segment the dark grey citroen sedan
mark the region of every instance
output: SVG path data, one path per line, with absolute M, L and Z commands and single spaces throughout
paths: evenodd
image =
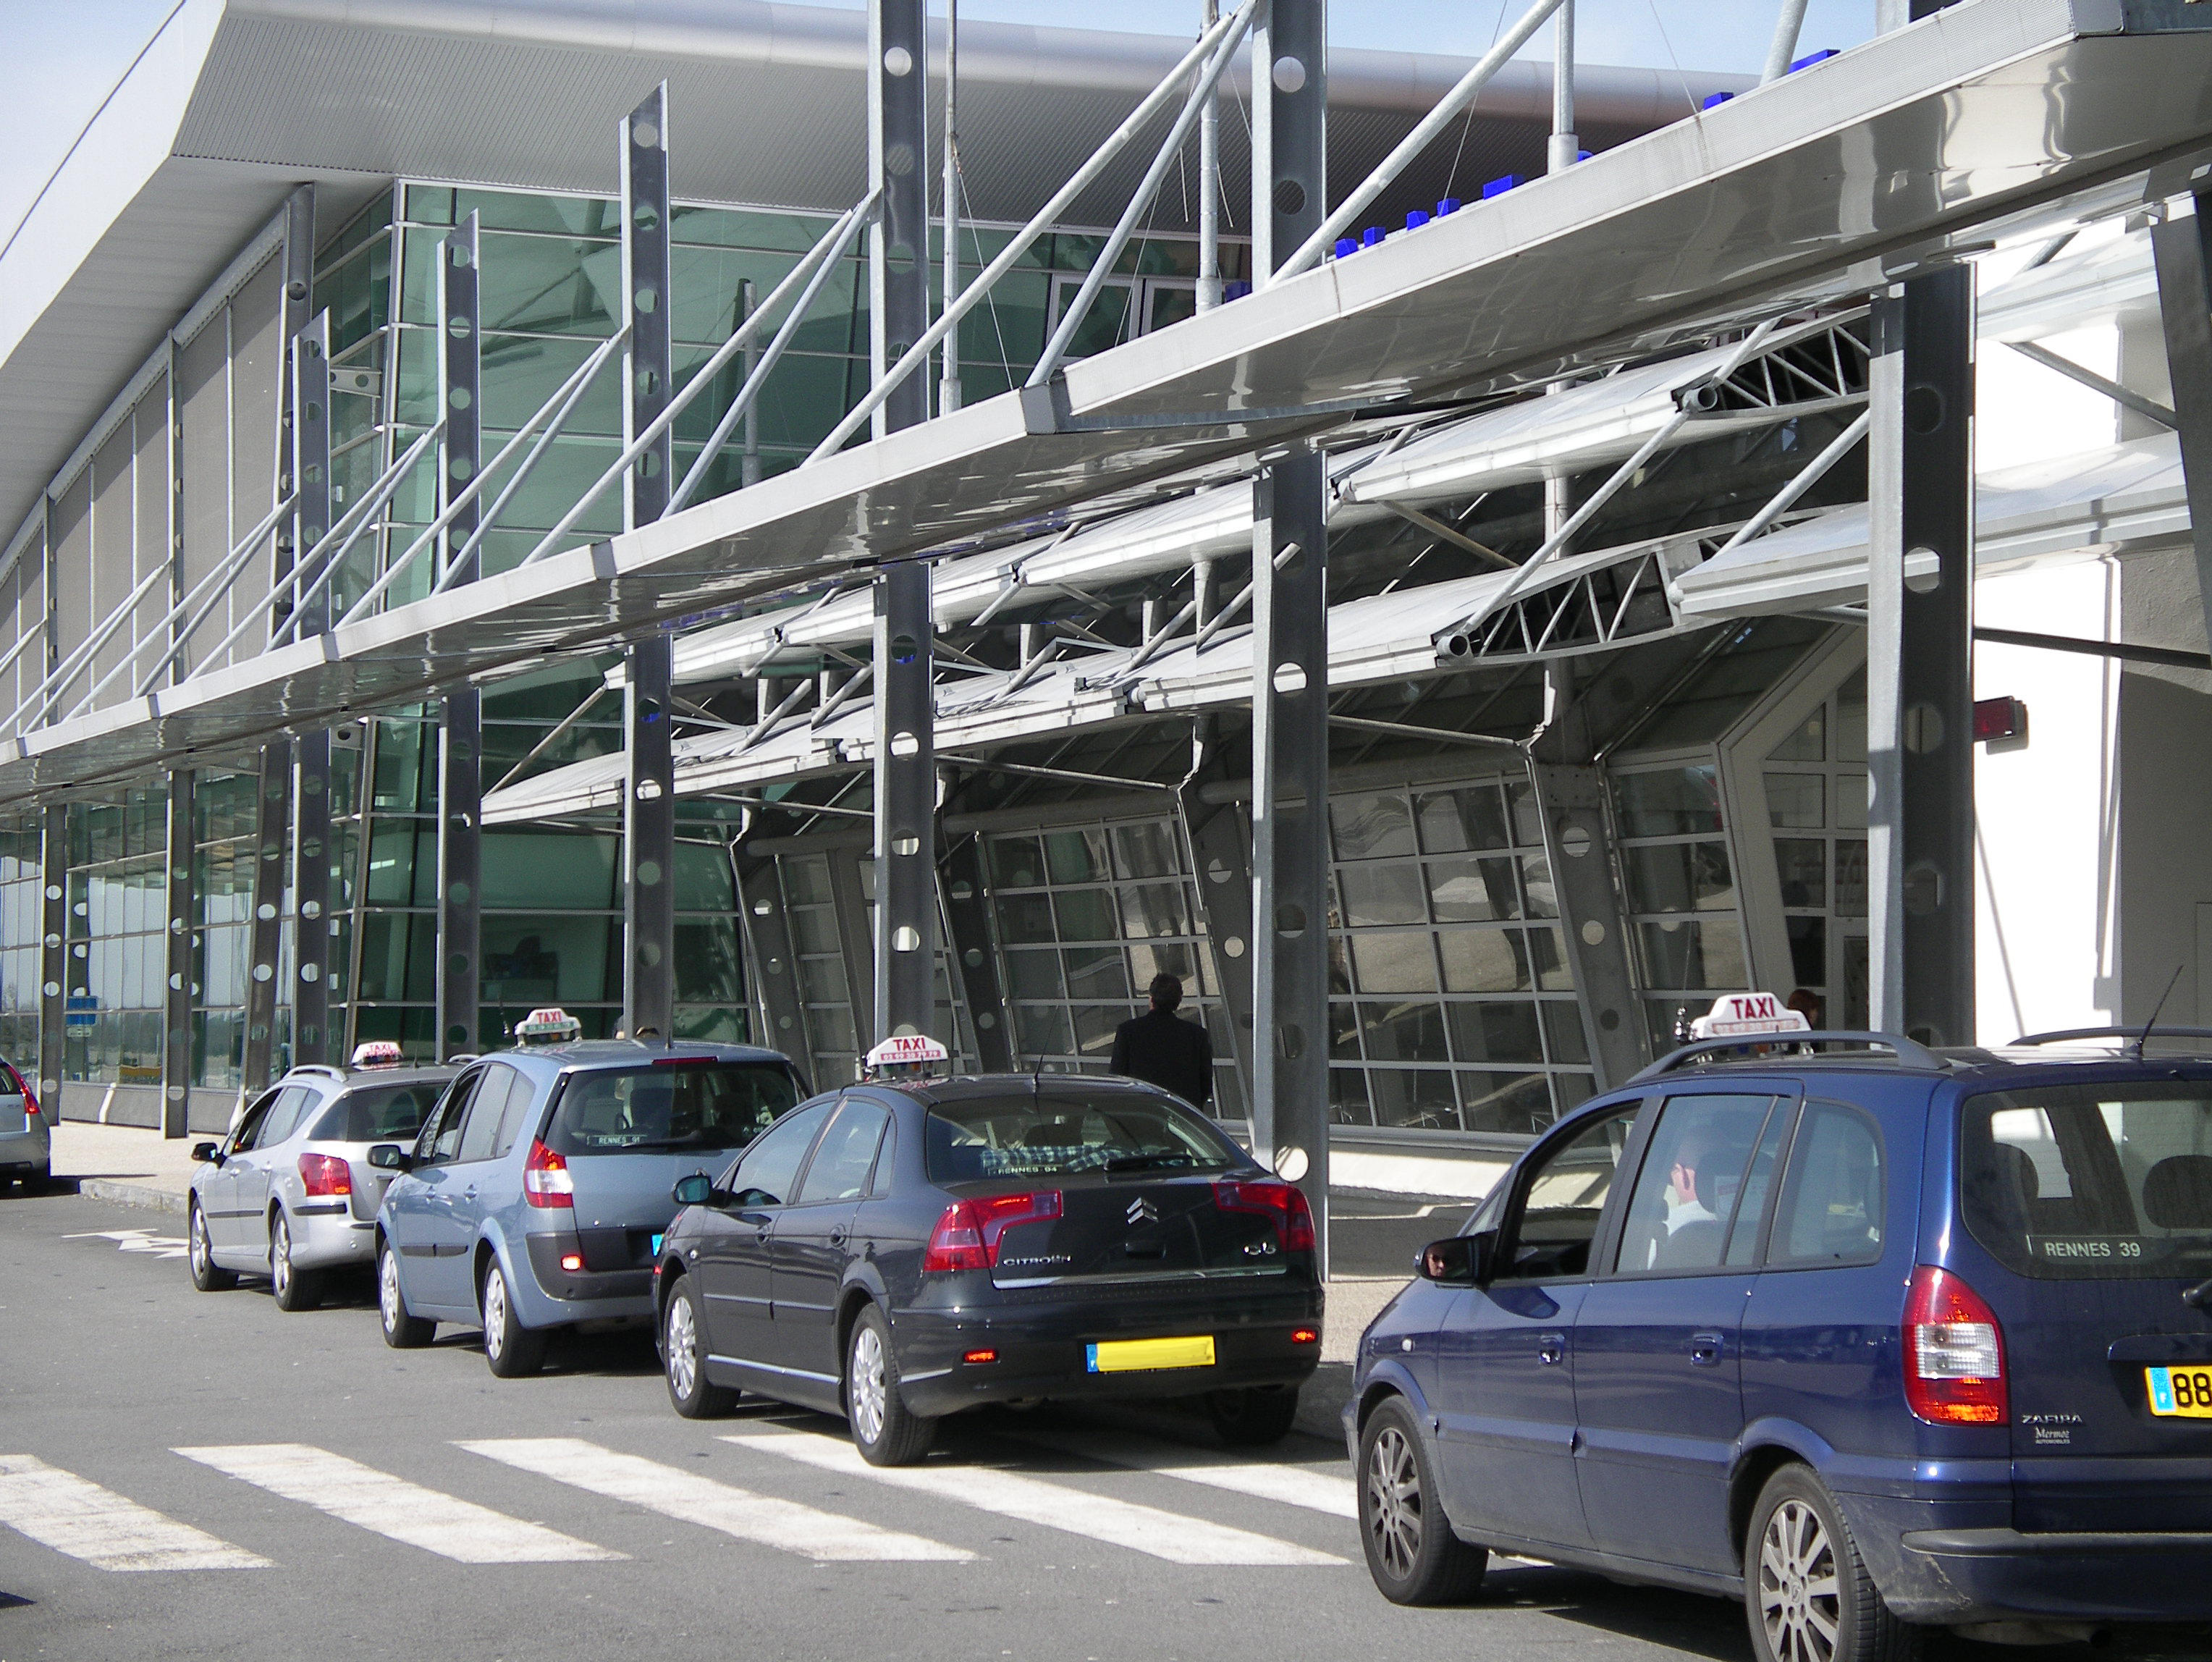
M 1128 1080 L 1021 1075 L 857 1085 L 816 1098 L 781 1119 L 717 1178 L 685 1178 L 658 1265 L 662 1347 L 668 1387 L 677 1411 L 692 1418 L 729 1410 L 740 1390 L 846 1415 L 862 1455 L 878 1465 L 917 1458 L 943 1415 L 1007 1399 L 1201 1396 L 1224 1437 L 1245 1444 L 1275 1440 L 1290 1429 L 1299 1388 L 1318 1364 L 1323 1304 L 1311 1215 L 1299 1190 L 1268 1174 L 1207 1120 L 1166 1093 Z

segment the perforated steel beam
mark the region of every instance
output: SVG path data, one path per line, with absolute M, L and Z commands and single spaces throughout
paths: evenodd
M 935 1020 L 934 968 L 939 922 L 935 856 L 936 777 L 933 740 L 933 629 L 928 566 L 910 563 L 889 568 L 876 581 L 874 681 L 878 742 L 874 771 L 876 895 L 873 1004 L 875 1036 L 930 1032 Z M 907 352 L 928 326 L 927 177 L 921 164 L 927 149 L 924 0 L 870 0 L 869 146 L 872 187 L 881 191 L 881 212 L 870 231 L 872 364 L 875 378 Z M 914 374 L 892 392 L 874 416 L 878 435 L 916 425 L 928 418 L 927 376 Z
M 66 996 L 70 975 L 67 947 L 67 807 L 51 803 L 41 814 L 42 849 L 41 934 L 39 1041 L 40 1100 L 49 1122 L 59 1117 L 61 1082 L 65 1074 Z
M 162 1129 L 165 1138 L 182 1138 L 189 1130 L 189 1102 L 192 1077 L 191 1015 L 195 991 L 195 868 L 194 772 L 182 769 L 169 775 L 165 844 L 167 922 L 162 1063 Z
M 331 734 L 319 726 L 301 734 L 296 744 L 293 887 L 295 909 L 294 1064 L 328 1061 Z M 295 338 L 292 356 L 293 462 L 296 497 L 295 547 L 303 554 L 320 541 L 331 520 L 329 314 L 323 311 Z M 327 631 L 331 624 L 330 589 L 325 586 L 295 610 L 297 637 L 303 640 Z M 305 594 L 320 573 L 302 569 L 300 591 Z
M 974 1029 L 979 1068 L 985 1072 L 1009 1072 L 1017 1068 L 1008 1008 L 990 937 L 988 890 L 981 836 L 972 833 L 953 839 L 944 861 L 945 916 L 955 968 Z
M 786 1052 L 808 1073 L 809 1037 L 805 1030 L 798 959 L 792 944 L 787 917 L 774 858 L 749 852 L 741 843 L 732 845 L 731 853 L 738 895 L 747 973 L 766 1026 L 753 1041 Z
M 437 1053 L 441 1059 L 479 1050 L 481 900 L 482 693 L 471 685 L 447 696 L 440 738 L 438 793 Z M 439 472 L 441 514 L 466 488 L 482 466 L 480 318 L 477 216 L 473 213 L 440 245 L 438 304 L 441 403 L 447 423 Z M 439 564 L 455 585 L 476 581 L 481 555 L 466 548 L 481 517 L 477 497 L 464 506 L 449 524 Z
M 1908 281 L 1876 301 L 1869 447 L 1869 694 L 1871 994 L 1876 1026 L 1936 1044 L 1972 1044 L 1974 1037 L 1973 771 L 1972 741 L 1972 277 L 1963 266 Z M 1935 586 L 1913 593 L 1903 580 L 1906 555 L 1929 550 L 1939 562 Z
M 246 1030 L 241 1075 L 241 1087 L 248 1095 L 264 1088 L 270 1081 L 276 1032 L 287 861 L 287 843 L 291 826 L 292 743 L 282 738 L 264 746 L 261 753 L 257 807 L 246 1007 Z
M 1323 454 L 1304 444 L 1267 460 L 1255 481 L 1252 868 L 1254 920 L 1252 1117 L 1255 1153 L 1301 1186 L 1314 1213 L 1321 1264 L 1327 1274 L 1328 1202 L 1327 819 L 1327 473 Z M 1262 286 L 1326 218 L 1325 0 L 1272 0 L 1254 37 L 1254 283 Z
M 672 1033 L 674 1001 L 674 858 L 675 805 L 670 711 L 672 685 L 671 637 L 659 628 L 629 648 L 625 696 L 626 752 L 623 1022 L 629 1033 Z M 666 88 L 665 82 L 621 124 L 623 276 L 632 332 L 626 358 L 625 447 L 660 415 L 670 399 L 672 331 L 669 301 L 670 242 Z M 669 502 L 672 441 L 665 433 L 636 460 L 625 481 L 625 524 L 632 529 L 660 519 Z
M 1178 792 L 1177 809 L 1192 861 L 1200 916 L 1212 946 L 1213 965 L 1228 1021 L 1236 1073 L 1249 1106 L 1253 1099 L 1254 1032 L 1251 844 L 1242 811 L 1236 804 L 1210 805 L 1200 794 L 1205 784 L 1223 781 L 1226 770 L 1217 762 Z

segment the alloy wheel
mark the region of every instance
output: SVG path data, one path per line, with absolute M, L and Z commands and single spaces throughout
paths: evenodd
M 697 1380 L 696 1326 L 690 1299 L 681 1296 L 671 1300 L 667 1318 L 666 1352 L 670 1381 L 678 1397 L 688 1399 L 692 1394 Z
M 1769 1649 L 1782 1662 L 1832 1662 L 1841 1626 L 1841 1591 L 1833 1546 L 1817 1513 L 1807 1502 L 1793 1496 L 1784 1500 L 1770 1515 L 1760 1541 L 1758 1569 L 1759 1609 Z
M 487 1273 L 484 1285 L 483 1307 L 484 1345 L 488 1356 L 495 1361 L 501 1356 L 504 1342 L 507 1312 L 507 1297 L 502 1274 L 495 1263 Z
M 211 1249 L 204 1213 L 196 1204 L 191 1210 L 190 1227 L 188 1233 L 191 1265 L 196 1275 L 204 1278 L 211 1265 Z
M 862 1325 L 854 1342 L 851 1377 L 848 1387 L 850 1414 L 854 1428 L 862 1441 L 872 1445 L 882 1438 L 886 1415 L 885 1360 L 880 1336 L 872 1325 Z
M 288 1297 L 291 1289 L 294 1274 L 290 1256 L 289 1226 L 281 1216 L 277 1220 L 271 1240 L 271 1272 L 272 1289 L 280 1300 Z
M 380 1255 L 378 1282 L 380 1318 L 387 1334 L 395 1331 L 402 1314 L 402 1301 L 395 1254 L 388 1248 Z
M 1384 1428 L 1370 1446 L 1365 1477 L 1369 1530 L 1374 1539 L 1380 1561 L 1394 1580 L 1406 1580 L 1413 1574 L 1422 1543 L 1423 1516 L 1419 1468 L 1409 1440 L 1395 1425 Z

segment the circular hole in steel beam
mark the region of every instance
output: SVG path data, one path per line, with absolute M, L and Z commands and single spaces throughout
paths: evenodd
M 1289 696 L 1302 692 L 1307 685 L 1307 676 L 1303 667 L 1296 663 L 1285 662 L 1275 667 L 1271 679 L 1273 689 L 1278 695 Z
M 890 753 L 895 758 L 904 758 L 915 757 L 919 753 L 920 746 L 918 739 L 913 732 L 902 731 L 893 734 L 890 742 Z
M 920 944 L 919 932 L 910 925 L 900 925 L 892 932 L 891 942 L 894 951 L 903 953 L 916 951 Z
M 1276 89 L 1285 94 L 1294 94 L 1302 90 L 1307 81 L 1307 70 L 1302 61 L 1294 56 L 1285 55 L 1276 59 L 1272 68 L 1271 79 Z

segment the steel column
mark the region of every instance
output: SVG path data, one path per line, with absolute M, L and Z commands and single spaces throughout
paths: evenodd
M 42 812 L 41 968 L 38 1066 L 41 1108 L 50 1124 L 59 1118 L 61 1106 L 61 1084 L 65 1073 L 66 999 L 70 979 L 67 940 L 67 807 L 51 803 Z
M 2212 502 L 2212 258 L 2205 247 L 2212 225 L 2206 214 L 2212 200 L 2200 195 L 2191 201 L 2191 211 L 2167 217 L 2151 230 L 2172 396 L 2185 484 L 2191 502 Z M 2201 594 L 2206 597 L 2207 631 L 2212 631 L 2212 512 L 2193 516 L 2193 541 Z
M 1198 225 L 1200 266 L 1195 294 L 1196 309 L 1205 313 L 1222 304 L 1224 292 L 1219 258 L 1219 100 L 1218 88 L 1207 97 L 1200 115 L 1200 128 Z M 1218 21 L 1218 0 L 1202 0 L 1201 33 Z
M 1210 944 L 1218 990 L 1228 1020 L 1236 1074 L 1249 1113 L 1253 1100 L 1254 1004 L 1251 842 L 1243 813 L 1236 804 L 1208 805 L 1200 797 L 1201 784 L 1223 780 L 1226 771 L 1217 763 L 1177 791 L 1177 811 L 1191 861 L 1200 915 Z
M 1267 287 L 1283 262 L 1317 229 L 1326 216 L 1326 0 L 1273 0 L 1262 9 L 1253 33 L 1252 281 L 1255 289 Z
M 192 1069 L 191 1017 L 195 993 L 195 861 L 194 772 L 182 769 L 170 774 L 167 804 L 166 892 L 167 922 L 162 1064 L 162 1127 L 164 1137 L 180 1138 L 187 1134 Z
M 1974 1037 L 1974 809 L 1972 737 L 1972 277 L 1963 266 L 1908 281 L 1875 301 L 1869 496 L 1872 506 L 1869 596 L 1869 847 L 1872 1002 L 1876 1026 L 1938 1044 L 1972 1044 Z M 1902 575 L 1908 551 L 1932 551 L 1940 563 L 1934 586 L 1911 592 Z
M 674 790 L 670 709 L 672 690 L 672 642 L 666 632 L 658 630 L 629 648 L 625 691 L 626 749 L 623 1023 L 628 1032 L 671 1035 L 674 1006 Z M 669 298 L 670 243 L 666 88 L 665 82 L 622 123 L 623 265 L 631 331 L 626 360 L 625 448 L 661 414 L 671 399 L 672 332 Z M 661 518 L 669 500 L 672 446 L 665 432 L 634 463 L 625 480 L 626 524 L 633 529 Z
M 482 693 L 471 685 L 446 696 L 439 750 L 436 999 L 438 1009 L 435 1053 L 441 1060 L 479 1050 L 481 897 Z M 472 214 L 440 245 L 439 324 L 441 405 L 446 422 L 440 472 L 440 513 L 445 514 L 481 469 L 481 357 L 477 216 Z M 438 564 L 454 586 L 476 581 L 482 557 L 468 546 L 480 521 L 480 496 L 453 514 Z
M 270 1080 L 279 989 L 276 974 L 281 959 L 283 909 L 286 893 L 287 842 L 291 819 L 292 744 L 282 738 L 264 746 L 260 759 L 249 942 L 249 977 L 246 989 L 246 1032 L 240 1087 L 249 1095 L 264 1088 Z
M 945 100 L 943 134 L 942 225 L 942 305 L 949 310 L 957 301 L 960 292 L 960 257 L 958 246 L 960 180 L 957 146 L 957 0 L 946 0 Z M 944 342 L 939 406 L 940 413 L 952 413 L 962 406 L 958 333 L 956 329 Z
M 1263 468 L 1255 483 L 1253 722 L 1253 1014 L 1252 1120 L 1255 1153 L 1304 1188 L 1314 1213 L 1325 1267 L 1328 1167 L 1327 828 L 1328 772 L 1325 458 L 1308 448 Z M 1297 551 L 1278 566 L 1275 560 L 1294 545 Z
M 936 778 L 933 743 L 933 630 L 929 567 L 909 562 L 885 571 L 877 581 L 874 633 L 876 925 L 873 1000 L 875 1034 L 928 1033 L 935 1020 L 934 972 L 939 916 L 935 861 Z M 927 178 L 920 165 L 927 148 L 924 0 L 870 0 L 869 149 L 872 187 L 881 192 L 881 212 L 870 229 L 872 363 L 876 377 L 908 352 L 928 326 Z M 908 375 L 884 400 L 873 417 L 878 435 L 914 426 L 927 418 L 929 390 L 926 375 Z
M 953 840 L 945 857 L 945 916 L 960 988 L 971 1015 L 981 1071 L 1006 1072 L 1018 1069 L 1008 1008 L 990 938 L 988 917 L 989 898 L 980 835 L 971 833 Z
M 295 931 L 294 1064 L 328 1061 L 331 734 L 325 727 L 300 734 L 295 747 L 297 774 L 293 834 Z M 293 463 L 296 496 L 295 546 L 301 561 L 322 539 L 331 521 L 329 315 L 324 311 L 294 338 L 292 356 Z M 327 632 L 331 620 L 330 589 L 325 586 L 295 610 L 299 640 Z M 298 576 L 303 594 L 320 574 L 302 565 Z
M 731 857 L 738 890 L 747 971 L 766 1025 L 752 1042 L 782 1050 L 801 1064 L 803 1073 L 811 1053 L 810 1036 L 805 1030 L 798 959 L 790 938 L 788 920 L 774 857 L 752 855 L 739 843 L 732 843 Z
M 282 280 L 279 339 L 289 351 L 298 336 L 309 326 L 315 233 L 314 189 L 311 184 L 296 187 L 286 199 L 283 210 L 285 222 L 279 259 Z M 305 553 L 305 545 L 296 542 L 296 517 L 290 545 L 282 527 L 274 539 L 270 582 L 272 593 L 285 582 L 297 554 Z M 280 431 L 276 460 L 278 477 L 276 499 L 281 502 L 287 494 L 289 479 L 296 477 L 296 446 L 287 444 L 284 433 Z M 293 609 L 288 602 L 272 606 L 266 623 L 272 640 Z M 290 429 L 291 411 L 283 417 L 282 428 Z

